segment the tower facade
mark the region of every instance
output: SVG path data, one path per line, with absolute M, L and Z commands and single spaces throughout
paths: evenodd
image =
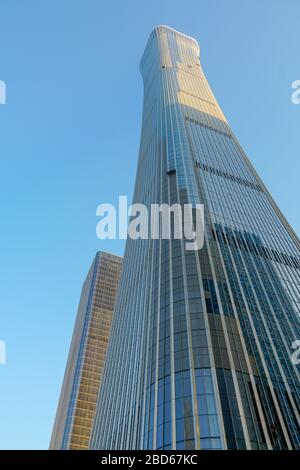
M 83 286 L 67 364 L 56 416 L 50 445 L 50 449 L 60 449 L 83 450 L 88 448 L 89 441 L 95 413 L 97 397 L 99 392 L 110 333 L 112 317 L 122 264 L 122 258 L 105 252 L 98 252 L 93 262 Z
M 143 117 L 139 158 L 133 202 L 145 204 L 150 210 L 150 204 L 205 204 L 205 243 L 201 250 L 194 251 L 186 250 L 185 239 L 128 239 L 104 374 L 90 446 L 96 449 L 291 449 L 300 447 L 299 420 L 299 367 L 292 362 L 293 342 L 300 338 L 299 307 L 299 240 L 278 208 L 236 139 L 213 94 L 201 68 L 198 43 L 194 39 L 165 26 L 158 26 L 151 34 L 141 61 L 144 90 Z

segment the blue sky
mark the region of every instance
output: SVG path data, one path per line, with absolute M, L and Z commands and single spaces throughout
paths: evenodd
M 35 449 L 48 447 L 81 287 L 95 252 L 100 249 L 122 254 L 124 241 L 99 241 L 95 234 L 97 205 L 104 202 L 116 203 L 119 194 L 132 195 L 138 152 L 142 106 L 142 83 L 139 71 L 139 62 L 150 31 L 158 24 L 166 24 L 196 38 L 200 44 L 202 65 L 215 94 L 235 133 L 278 204 L 299 235 L 299 143 L 300 106 L 291 103 L 291 82 L 300 78 L 299 34 L 300 0 L 180 0 L 125 1 L 75 0 L 27 1 L 3 0 L 0 6 L 1 21 L 0 36 L 0 80 L 5 80 L 7 88 L 7 104 L 0 107 L 0 198 L 1 202 L 0 287 L 0 337 L 7 345 L 7 366 L 0 366 L 0 449 Z

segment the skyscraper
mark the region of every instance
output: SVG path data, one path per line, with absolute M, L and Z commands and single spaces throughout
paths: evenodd
M 80 450 L 87 449 L 89 441 L 95 413 L 97 396 L 99 391 L 110 332 L 112 317 L 122 264 L 122 258 L 105 252 L 98 252 L 96 255 L 83 286 L 67 364 L 56 416 L 50 445 L 50 449 L 67 449 Z
M 134 200 L 149 207 L 151 203 L 205 204 L 205 245 L 200 251 L 186 251 L 184 239 L 128 239 L 104 374 L 90 446 L 100 449 L 286 449 L 300 448 L 299 419 L 300 395 L 298 366 L 292 362 L 293 341 L 300 338 L 299 240 L 278 208 L 236 139 L 213 94 L 201 68 L 198 43 L 194 39 L 165 26 L 158 26 L 152 31 L 141 61 L 141 71 L 144 83 L 143 119 Z

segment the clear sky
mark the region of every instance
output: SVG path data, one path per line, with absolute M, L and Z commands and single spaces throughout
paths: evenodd
M 139 145 L 142 105 L 142 83 L 139 71 L 139 62 L 149 34 L 157 24 L 166 24 L 196 38 L 200 44 L 202 65 L 215 94 L 236 135 L 270 191 L 296 232 L 300 233 L 299 200 L 300 107 L 291 103 L 291 82 L 300 78 L 299 30 L 300 0 L 150 0 L 105 1 L 95 0 L 0 0 L 0 80 L 5 80 L 7 88 L 7 104 L 0 107 L 0 199 L 1 203 L 0 288 L 0 339 L 7 343 L 7 366 L 0 365 L 0 448 L 38 449 L 48 447 L 82 284 L 95 252 L 102 249 L 122 255 L 125 243 L 118 241 L 99 241 L 95 234 L 97 205 L 104 202 L 117 203 L 118 194 L 132 196 Z

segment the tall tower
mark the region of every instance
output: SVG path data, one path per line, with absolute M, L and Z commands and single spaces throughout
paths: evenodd
M 299 422 L 299 371 L 291 359 L 294 340 L 300 339 L 299 304 L 299 240 L 278 208 L 237 141 L 212 92 L 201 68 L 198 43 L 194 39 L 165 26 L 158 26 L 152 31 L 141 62 L 141 71 L 144 83 L 143 120 L 134 201 L 148 206 L 152 203 L 205 204 L 205 245 L 200 251 L 186 251 L 185 240 L 144 239 L 127 240 L 124 261 L 103 382 L 99 398 L 91 441 L 91 448 L 111 449 L 291 449 L 300 447 Z
M 83 450 L 88 448 L 89 441 L 95 413 L 97 399 L 100 387 L 111 326 L 112 317 L 122 264 L 122 258 L 105 252 L 98 252 L 93 262 L 87 277 L 83 286 L 67 364 L 56 416 L 50 445 L 50 449 L 60 449 Z

